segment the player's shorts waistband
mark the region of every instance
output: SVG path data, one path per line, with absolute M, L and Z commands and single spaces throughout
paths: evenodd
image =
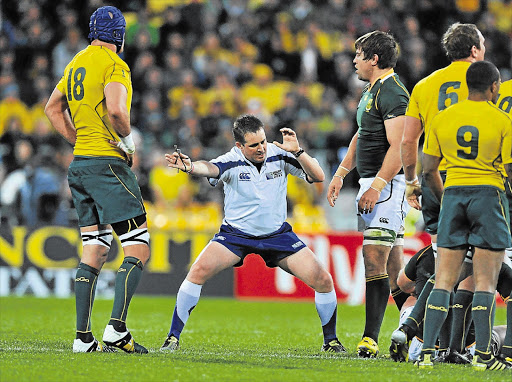
M 287 232 L 292 231 L 292 228 L 290 224 L 286 222 L 283 223 L 281 227 L 277 230 L 268 234 L 257 236 L 248 234 L 224 222 L 220 227 L 220 231 L 227 232 L 234 236 L 237 236 L 252 239 L 261 239 L 270 238 L 277 235 Z
M 73 166 L 85 166 L 97 164 L 114 163 L 112 162 L 119 163 L 126 163 L 126 161 L 122 159 L 117 157 L 107 156 L 87 157 L 89 156 L 75 156 L 73 160 Z

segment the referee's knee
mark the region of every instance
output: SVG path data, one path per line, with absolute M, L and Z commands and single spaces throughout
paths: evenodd
M 332 291 L 334 287 L 332 276 L 325 269 L 315 278 L 315 282 L 312 286 L 312 288 L 317 292 L 322 293 L 326 293 Z

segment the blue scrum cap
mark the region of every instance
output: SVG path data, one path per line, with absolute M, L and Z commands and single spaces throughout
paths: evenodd
M 109 43 L 115 44 L 117 48 L 117 53 L 121 49 L 123 42 L 125 33 L 126 21 L 121 11 L 113 6 L 104 6 L 97 9 L 91 16 L 89 25 L 90 31 L 88 37 L 90 42 L 96 39 Z

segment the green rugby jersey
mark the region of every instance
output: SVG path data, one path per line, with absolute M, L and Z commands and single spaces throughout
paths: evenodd
M 384 124 L 385 120 L 391 119 L 405 114 L 409 98 L 409 94 L 405 87 L 400 81 L 397 74 L 392 69 L 374 82 L 373 87 L 369 83 L 363 91 L 357 110 L 358 136 L 356 151 L 356 167 L 361 178 L 375 177 L 382 165 L 384 158 L 389 147 Z M 402 169 L 399 173 L 403 173 Z

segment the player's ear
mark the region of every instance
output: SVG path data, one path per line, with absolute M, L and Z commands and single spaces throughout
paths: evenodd
M 491 86 L 490 89 L 492 97 L 492 102 L 495 103 L 497 102 L 499 95 L 500 84 L 501 84 L 499 79 L 498 81 L 494 81 Z
M 374 54 L 371 60 L 371 62 L 373 66 L 377 66 L 378 65 L 379 57 L 377 54 Z
M 243 145 L 239 142 L 237 141 L 236 140 L 235 144 L 237 148 L 241 149 Z

